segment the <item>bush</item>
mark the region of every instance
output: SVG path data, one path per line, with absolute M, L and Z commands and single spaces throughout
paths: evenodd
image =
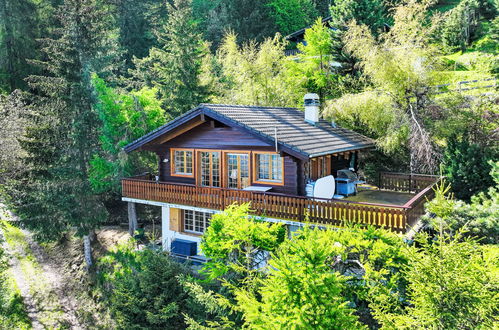
M 470 143 L 468 139 L 464 137 L 460 140 L 454 136 L 449 139 L 444 155 L 443 164 L 443 171 L 448 179 L 456 198 L 469 201 L 473 195 L 486 190 L 494 184 L 493 180 L 490 174 L 491 169 L 491 165 L 487 162 L 493 158 L 492 151 L 477 144 Z
M 101 283 L 109 303 L 110 308 L 119 329 L 176 329 L 185 328 L 184 313 L 195 314 L 197 310 L 184 290 L 179 278 L 191 273 L 187 267 L 178 263 L 163 252 L 147 249 L 140 251 L 135 251 L 132 243 L 120 246 L 100 261 L 99 266 L 101 270 Z
M 499 297 L 497 293 L 499 286 L 497 274 L 499 270 L 497 261 L 488 256 L 492 252 L 479 246 L 472 240 L 463 241 L 457 236 L 453 238 L 442 236 L 434 241 L 423 235 L 418 239 L 419 247 L 411 249 L 409 264 L 403 273 L 408 282 L 407 290 L 408 304 L 394 307 L 392 312 L 380 313 L 380 322 L 385 328 L 407 329 L 492 329 L 497 316 L 499 303 Z M 371 306 L 376 309 L 380 307 L 386 310 L 388 306 Z
M 487 193 L 482 192 L 471 198 L 471 203 L 466 203 L 452 198 L 452 195 L 447 195 L 450 187 L 444 187 L 442 182 L 436 191 L 436 197 L 426 205 L 426 209 L 434 216 L 422 218 L 431 232 L 435 234 L 442 230 L 449 234 L 454 235 L 458 233 L 466 237 L 473 237 L 477 239 L 483 244 L 499 244 L 499 162 L 494 163 L 490 162 L 493 167 L 491 175 L 496 180 L 496 187 L 491 187 Z

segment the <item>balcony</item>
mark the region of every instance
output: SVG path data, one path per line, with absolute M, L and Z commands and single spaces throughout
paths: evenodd
M 122 192 L 124 198 L 152 201 L 217 210 L 222 210 L 234 203 L 251 203 L 253 215 L 297 222 L 308 222 L 326 225 L 341 226 L 347 223 L 354 223 L 368 225 L 374 225 L 402 233 L 411 228 L 424 213 L 424 203 L 434 196 L 433 188 L 439 178 L 435 176 L 394 173 L 380 173 L 379 190 L 361 192 L 356 196 L 340 200 L 334 199 L 330 200 L 280 194 L 221 188 L 214 188 L 164 182 L 155 182 L 148 174 L 122 180 Z

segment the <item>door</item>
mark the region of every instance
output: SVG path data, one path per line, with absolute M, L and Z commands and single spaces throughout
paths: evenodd
M 199 167 L 199 185 L 207 187 L 221 187 L 220 172 L 220 151 L 198 151 Z
M 249 162 L 249 154 L 231 153 L 226 153 L 227 173 L 227 188 L 242 189 L 250 185 Z

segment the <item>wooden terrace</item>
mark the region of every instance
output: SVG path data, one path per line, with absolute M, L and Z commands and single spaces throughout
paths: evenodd
M 152 201 L 217 210 L 223 210 L 228 206 L 234 203 L 250 203 L 254 215 L 297 222 L 307 222 L 328 225 L 340 226 L 346 223 L 353 223 L 378 226 L 398 232 L 405 232 L 414 225 L 424 213 L 424 203 L 435 195 L 433 188 L 437 181 L 437 176 L 394 173 L 380 173 L 379 193 L 388 191 L 395 192 L 412 193 L 413 197 L 404 204 L 387 204 L 366 202 L 357 199 L 353 201 L 348 199 L 341 200 L 333 199 L 329 200 L 265 192 L 267 193 L 235 189 L 203 187 L 192 185 L 154 181 L 149 174 L 128 178 L 122 180 L 123 197 L 127 198 Z

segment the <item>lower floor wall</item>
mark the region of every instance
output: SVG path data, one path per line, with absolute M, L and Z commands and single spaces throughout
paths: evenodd
M 139 199 L 127 198 L 125 197 L 121 199 L 129 204 L 128 208 L 131 232 L 135 232 L 137 217 L 135 203 L 161 207 L 162 235 L 162 246 L 164 251 L 171 251 L 172 242 L 178 239 L 196 243 L 196 249 L 197 255 L 202 255 L 200 247 L 203 229 L 208 225 L 209 217 L 196 217 L 193 213 L 213 214 L 223 212 L 218 210 L 193 207 L 176 204 L 171 204 L 160 202 Z M 304 223 L 287 220 L 271 218 L 260 218 L 264 221 L 282 223 L 287 227 L 289 236 L 298 229 L 304 226 Z M 189 215 L 187 225 L 184 217 L 187 211 Z
M 184 232 L 183 224 L 183 210 L 179 208 L 175 208 L 166 206 L 162 206 L 162 245 L 164 250 L 169 251 L 171 250 L 171 243 L 176 239 L 181 239 L 189 241 L 194 241 L 197 245 L 197 254 L 200 255 L 201 253 L 200 248 L 201 236 Z
M 190 233 L 185 231 L 184 212 L 187 211 L 194 212 L 190 210 L 165 206 L 162 206 L 162 246 L 164 251 L 170 251 L 172 242 L 177 239 L 180 239 L 192 242 L 196 242 L 197 252 L 198 255 L 203 255 L 200 246 L 202 235 Z M 287 227 L 288 234 L 290 235 L 303 226 L 300 224 L 290 224 L 288 223 L 284 225 Z M 202 211 L 193 211 L 196 212 L 200 212 L 214 214 L 214 211 L 206 209 Z

